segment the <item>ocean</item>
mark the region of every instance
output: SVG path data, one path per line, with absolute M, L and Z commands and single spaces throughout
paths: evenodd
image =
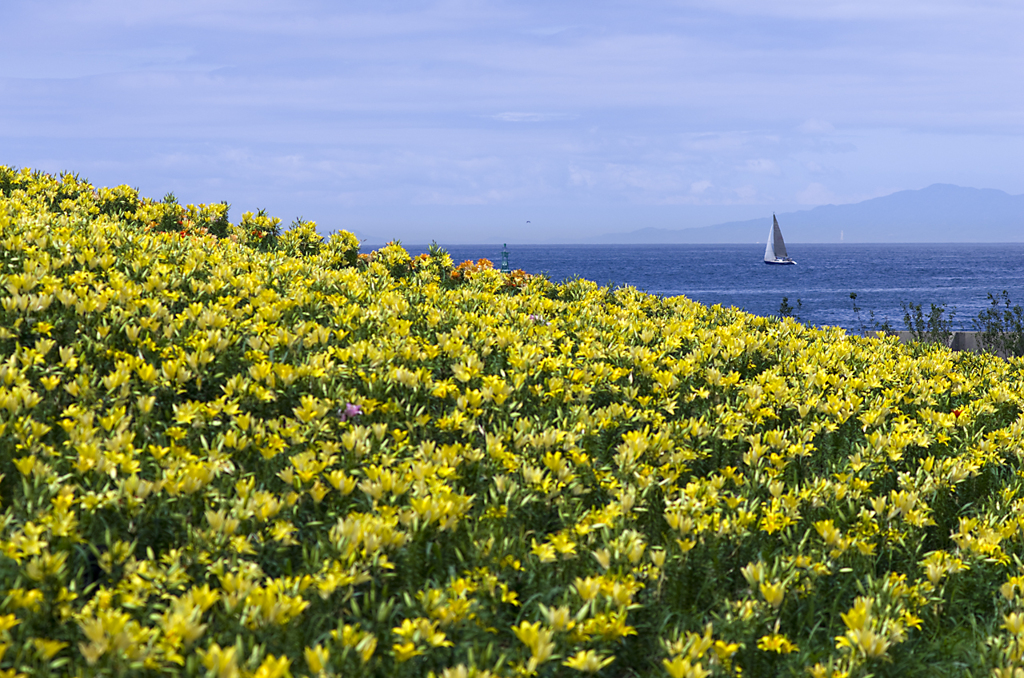
M 1024 243 L 1002 244 L 788 244 L 789 254 L 799 263 L 795 266 L 771 266 L 763 264 L 764 245 L 508 245 L 509 267 L 535 274 L 545 274 L 555 282 L 578 277 L 603 285 L 628 286 L 663 296 L 683 295 L 708 305 L 732 306 L 757 315 L 778 315 L 783 296 L 793 308 L 793 315 L 806 324 L 839 326 L 851 331 L 868 331 L 887 320 L 895 330 L 905 330 L 903 304 L 921 304 L 926 315 L 931 304 L 945 305 L 955 330 L 971 330 L 979 312 L 990 305 L 986 295 L 1007 291 L 1013 304 L 1024 304 Z M 484 257 L 501 267 L 502 245 L 446 245 L 455 262 Z M 427 251 L 427 245 L 405 247 L 413 255 Z

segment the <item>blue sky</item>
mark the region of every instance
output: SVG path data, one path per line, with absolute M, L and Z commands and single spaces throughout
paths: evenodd
M 407 243 L 576 242 L 591 234 L 647 227 L 684 228 L 826 204 L 852 202 L 939 182 L 1024 193 L 1024 41 L 1024 6 L 1019 2 L 931 0 L 738 0 L 506 2 L 431 1 L 283 2 L 239 1 L 5 0 L 0 63 L 0 164 L 77 172 L 99 185 L 129 183 L 153 198 L 173 190 L 182 202 L 229 201 L 236 221 L 244 210 L 263 208 L 287 221 L 301 215 L 328 231 L 346 228 L 373 243 L 396 237 Z

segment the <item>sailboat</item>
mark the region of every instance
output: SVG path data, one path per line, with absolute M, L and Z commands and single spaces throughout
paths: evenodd
M 769 232 L 764 258 L 764 264 L 783 265 L 794 265 L 797 263 L 788 256 L 784 240 L 775 215 L 773 213 L 773 225 Z

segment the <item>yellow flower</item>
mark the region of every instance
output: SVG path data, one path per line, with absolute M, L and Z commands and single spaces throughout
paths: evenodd
M 356 646 L 356 650 L 359 652 L 362 663 L 367 663 L 373 655 L 377 646 L 377 639 L 373 634 L 367 633 Z
M 576 544 L 569 539 L 568 534 L 564 532 L 553 535 L 549 540 L 552 547 L 565 558 L 570 558 L 575 554 Z
M 28 476 L 36 466 L 37 460 L 33 455 L 28 457 L 24 457 L 14 460 L 14 464 L 21 474 L 25 476 Z
M 1004 616 L 1004 621 L 1002 627 L 1014 635 L 1020 635 L 1024 630 L 1024 615 L 1014 612 L 1012 612 Z
M 410 641 L 399 644 L 397 643 L 393 645 L 393 649 L 396 659 L 399 663 L 403 663 L 417 656 L 423 654 L 423 650 L 419 649 L 416 644 Z
M 518 627 L 511 627 L 514 633 L 521 642 L 531 648 L 537 643 L 541 627 L 540 621 L 532 624 L 524 620 Z
M 317 644 L 315 647 L 305 647 L 304 654 L 307 664 L 312 672 L 318 673 L 324 670 L 326 662 L 329 658 L 330 654 L 329 650 Z
M 782 604 L 785 593 L 785 586 L 781 583 L 774 583 L 762 582 L 759 587 L 761 593 L 765 599 L 772 607 L 777 608 Z
M 759 639 L 757 645 L 758 649 L 784 654 L 793 652 L 798 650 L 797 646 L 789 641 L 783 634 L 772 634 L 763 636 Z
M 612 656 L 605 658 L 593 650 L 581 650 L 574 656 L 569 658 L 563 662 L 563 665 L 581 672 L 591 673 L 595 673 L 614 661 L 615 657 Z
M 282 520 L 278 520 L 273 525 L 271 532 L 271 536 L 274 541 L 280 542 L 286 545 L 294 545 L 298 543 L 291 535 L 296 531 L 296 527 L 292 524 Z
M 550 543 L 537 544 L 536 540 L 532 540 L 531 552 L 539 558 L 540 562 L 545 563 L 557 561 L 557 557 L 555 549 Z
M 0 633 L 7 631 L 22 622 L 14 614 L 0 615 Z
M 197 653 L 202 664 L 219 678 L 237 678 L 240 674 L 235 660 L 236 646 L 221 648 L 217 643 L 213 643 L 207 650 L 198 649 Z
M 542 612 L 547 618 L 549 626 L 556 632 L 567 631 L 571 630 L 577 623 L 572 619 L 572 613 L 567 606 L 561 606 L 557 608 L 548 608 L 542 605 L 540 607 Z
M 692 663 L 689 657 L 677 656 L 670 660 L 664 658 L 663 663 L 666 670 L 672 678 L 705 678 L 711 675 L 711 671 L 704 669 L 700 662 Z
M 196 604 L 205 612 L 220 599 L 220 592 L 216 590 L 211 590 L 209 584 L 205 584 L 201 587 L 193 587 L 188 594 L 193 602 Z
M 61 650 L 69 645 L 67 642 L 41 638 L 33 638 L 32 643 L 40 656 L 44 661 L 48 661 Z
M 499 587 L 501 591 L 501 602 L 510 604 L 514 606 L 520 606 L 520 602 L 518 600 L 518 594 L 515 590 L 510 590 L 507 584 L 500 582 Z
M 590 577 L 585 579 L 577 578 L 574 583 L 574 587 L 584 602 L 588 602 L 596 597 L 601 589 L 601 580 Z
M 717 640 L 714 644 L 713 648 L 720 661 L 726 661 L 739 651 L 740 645 L 736 643 L 727 643 L 721 640 Z
M 511 627 L 514 633 L 531 651 L 530 665 L 534 667 L 547 661 L 551 657 L 556 645 L 551 641 L 552 635 L 551 631 L 541 626 L 540 621 L 531 624 L 524 620 L 518 627 Z
M 286 655 L 276 659 L 274 655 L 268 655 L 254 673 L 252 678 L 279 678 L 290 675 L 289 670 L 291 661 Z

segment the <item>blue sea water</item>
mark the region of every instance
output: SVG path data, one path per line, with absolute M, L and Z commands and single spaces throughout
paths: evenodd
M 887 321 L 897 330 L 905 329 L 903 304 L 921 303 L 926 314 L 931 303 L 946 305 L 948 316 L 955 306 L 953 329 L 973 330 L 972 320 L 990 304 L 986 296 L 1007 290 L 1013 303 L 1024 305 L 1024 243 L 1006 244 L 790 244 L 789 253 L 799 263 L 795 266 L 769 266 L 762 263 L 764 245 L 509 245 L 510 268 L 545 274 L 554 282 L 579 277 L 604 285 L 629 285 L 643 291 L 666 296 L 682 295 L 709 305 L 733 306 L 758 315 L 777 315 L 784 296 L 794 308 L 794 315 L 806 324 L 839 326 L 854 331 L 871 330 L 873 325 Z M 456 262 L 485 257 L 500 267 L 502 245 L 454 245 L 446 247 Z M 413 255 L 426 251 L 428 246 L 411 246 L 406 249 Z M 857 314 L 850 293 L 856 293 Z

